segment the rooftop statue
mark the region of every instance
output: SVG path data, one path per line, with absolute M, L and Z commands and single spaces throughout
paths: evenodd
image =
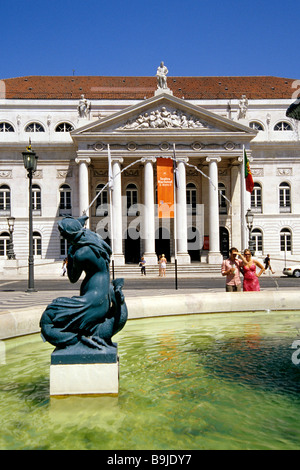
M 88 101 L 83 94 L 82 94 L 77 107 L 79 117 L 82 118 L 87 118 L 91 109 L 91 103 L 89 102 Z
M 168 74 L 168 70 L 166 66 L 165 67 L 164 62 L 161 62 L 160 66 L 158 67 L 156 76 L 157 78 L 157 84 L 158 88 L 163 89 L 167 89 L 167 79 L 166 75 Z
M 127 308 L 122 290 L 124 279 L 117 279 L 110 283 L 109 267 L 111 248 L 98 234 L 83 227 L 88 217 L 84 216 L 79 218 L 67 217 L 63 219 L 57 224 L 61 234 L 71 245 L 68 254 L 67 274 L 71 283 L 77 282 L 84 271 L 85 277 L 80 288 L 80 295 L 69 298 L 59 297 L 47 306 L 40 320 L 41 332 L 43 339 L 55 345 L 57 349 L 72 349 L 75 344 L 77 352 L 81 348 L 85 351 L 90 348 L 105 352 L 117 346 L 111 341 L 111 337 L 123 328 L 127 320 Z

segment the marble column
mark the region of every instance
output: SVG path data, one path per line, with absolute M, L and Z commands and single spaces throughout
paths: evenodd
M 157 265 L 157 256 L 155 252 L 155 212 L 154 189 L 154 174 L 153 165 L 156 161 L 156 158 L 146 158 L 142 160 L 144 163 L 144 195 L 143 218 L 143 225 L 142 236 L 144 240 L 144 255 L 147 265 Z
M 190 257 L 188 253 L 187 246 L 187 215 L 186 192 L 186 168 L 185 164 L 188 160 L 188 158 L 177 158 L 178 183 L 178 188 L 176 188 L 176 217 L 177 251 L 177 255 L 178 265 L 182 264 L 181 265 L 190 263 Z
M 220 252 L 219 220 L 219 213 L 218 190 L 218 164 L 221 160 L 221 157 L 207 157 L 206 160 L 209 164 L 209 179 L 210 177 L 209 186 L 209 241 L 208 264 L 217 264 L 221 263 L 223 258 Z
M 91 159 L 89 157 L 79 156 L 74 160 L 79 166 L 79 215 L 81 216 L 86 210 L 86 214 L 89 218 L 89 213 L 88 207 L 90 203 L 89 198 L 89 182 L 88 167 L 91 163 Z M 89 228 L 89 219 L 88 219 L 86 224 Z
M 113 183 L 113 189 L 111 192 L 111 208 L 113 240 L 112 239 L 113 253 L 114 261 L 115 265 L 124 265 L 125 261 L 123 253 L 123 238 L 122 233 L 123 229 L 122 218 L 122 200 L 121 177 L 121 163 L 123 163 L 123 158 L 113 157 L 111 159 L 112 163 Z

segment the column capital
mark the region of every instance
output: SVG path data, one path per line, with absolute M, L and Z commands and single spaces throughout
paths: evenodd
M 190 160 L 189 159 L 188 157 L 177 157 L 176 155 L 176 162 L 179 163 L 186 163 Z
M 123 163 L 124 159 L 123 157 L 111 156 L 111 162 L 114 163 L 119 163 L 119 164 Z
M 148 162 L 155 163 L 156 161 L 156 157 L 145 157 L 141 159 L 142 163 L 146 163 Z
M 91 163 L 91 158 L 83 156 L 79 156 L 75 158 L 75 161 L 77 164 L 84 163 L 87 165 L 90 165 Z
M 217 156 L 209 156 L 205 158 L 206 162 L 210 163 L 213 162 L 219 163 L 221 161 L 221 157 Z

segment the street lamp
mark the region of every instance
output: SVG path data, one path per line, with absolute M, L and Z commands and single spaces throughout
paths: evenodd
M 15 218 L 13 217 L 8 217 L 7 220 L 9 231 L 10 237 L 8 251 L 7 253 L 8 259 L 13 260 L 15 260 L 16 259 L 14 251 L 13 240 L 13 235 Z
M 29 179 L 29 246 L 28 269 L 28 287 L 27 292 L 35 292 L 36 290 L 34 287 L 34 268 L 33 245 L 33 232 L 32 209 L 32 178 L 33 174 L 36 170 L 38 157 L 35 153 L 31 148 L 31 143 L 26 149 L 26 152 L 22 152 L 24 164 L 24 166 L 27 171 L 27 175 Z
M 252 231 L 253 227 L 254 214 L 253 213 L 250 209 L 248 209 L 246 215 L 245 215 L 247 226 L 249 232 L 248 245 L 249 250 L 253 253 L 255 251 L 254 248 L 254 244 L 251 238 Z

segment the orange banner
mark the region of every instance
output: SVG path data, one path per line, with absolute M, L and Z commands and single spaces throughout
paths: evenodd
M 174 200 L 173 177 L 173 160 L 171 159 L 157 158 L 157 190 L 158 212 L 158 218 L 174 218 Z

